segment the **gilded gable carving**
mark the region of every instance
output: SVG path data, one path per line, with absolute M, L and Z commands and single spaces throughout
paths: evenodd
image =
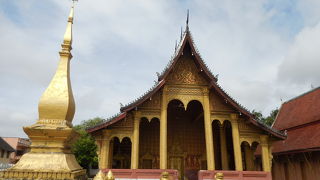
M 200 96 L 204 95 L 203 88 L 201 87 L 195 86 L 197 87 L 188 87 L 172 86 L 168 86 L 166 93 L 167 92 L 170 96 L 170 94 L 179 95 L 195 95 Z
M 161 105 L 160 107 L 161 99 L 161 95 L 160 91 L 156 93 L 151 97 L 151 98 L 143 103 L 139 108 L 155 109 L 160 109 Z
M 119 129 L 128 130 L 132 130 L 133 126 L 133 116 L 130 114 L 128 114 L 126 118 L 115 123 L 110 126 L 111 129 Z
M 227 102 L 222 98 L 216 94 L 214 93 L 216 92 L 211 91 L 210 94 L 210 110 L 213 111 L 234 111 L 234 110 L 228 102 Z
M 199 71 L 196 66 L 193 59 L 190 57 L 181 57 L 176 64 L 173 70 L 173 72 L 171 72 L 167 79 L 167 82 L 170 84 L 191 84 L 206 85 L 207 83 L 205 79 L 199 74 Z
M 250 133 L 248 134 L 254 133 L 254 134 L 258 133 L 257 134 L 261 133 L 261 130 L 258 129 L 250 123 L 245 121 L 246 120 L 243 119 L 239 120 L 238 125 L 239 123 L 239 130 L 240 134 L 244 134 L 243 135 Z

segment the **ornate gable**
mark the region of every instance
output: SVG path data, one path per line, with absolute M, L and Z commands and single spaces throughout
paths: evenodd
M 200 85 L 208 85 L 208 83 L 206 79 L 200 74 L 201 70 L 197 67 L 195 63 L 194 56 L 191 51 L 191 49 L 188 44 L 184 49 L 183 54 L 180 56 L 172 70 L 168 75 L 166 79 L 166 83 L 169 84 L 181 84 Z
M 139 107 L 139 109 L 160 109 L 161 101 L 161 94 L 159 90 L 158 92 L 157 92 L 146 101 L 142 103 Z

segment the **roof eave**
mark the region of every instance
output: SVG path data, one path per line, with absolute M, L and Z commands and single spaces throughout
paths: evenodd
M 93 133 L 99 130 L 107 127 L 117 122 L 122 119 L 124 119 L 126 117 L 127 113 L 122 113 L 120 114 L 116 117 L 108 121 L 103 123 L 87 129 L 85 130 L 89 133 Z
M 165 83 L 165 80 L 162 80 L 161 82 L 149 92 L 145 95 L 139 99 L 126 106 L 120 108 L 120 111 L 123 112 L 128 112 L 135 109 L 136 108 L 147 100 L 151 98 L 158 90 L 162 88 Z

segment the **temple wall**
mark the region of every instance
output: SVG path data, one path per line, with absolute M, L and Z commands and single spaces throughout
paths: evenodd
M 318 180 L 320 176 L 320 151 L 315 151 L 317 152 L 309 152 L 301 153 L 290 155 L 282 155 L 274 156 L 273 162 L 272 171 L 273 180 Z

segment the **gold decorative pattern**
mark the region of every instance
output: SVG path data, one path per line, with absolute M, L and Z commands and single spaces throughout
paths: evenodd
M 149 99 L 150 100 L 145 101 L 142 105 L 138 107 L 138 109 L 142 108 L 143 109 L 160 109 L 161 103 L 161 95 L 160 91 L 156 93 Z
M 240 122 L 239 120 L 239 128 L 240 134 L 250 133 L 252 134 L 261 133 L 261 130 L 258 129 L 247 122 L 246 123 L 244 119 L 243 118 Z
M 131 114 L 127 114 L 127 117 L 124 119 L 113 124 L 109 126 L 111 130 L 112 129 L 126 129 L 132 131 L 133 127 L 133 115 Z
M 196 86 L 191 87 L 189 86 L 183 86 L 185 87 L 177 86 L 168 86 L 167 93 L 170 94 L 188 95 L 196 95 L 200 96 L 204 95 L 204 91 L 202 87 Z
M 240 136 L 240 144 L 244 143 L 242 142 L 247 142 L 251 147 L 253 143 L 256 142 L 260 144 L 260 139 L 259 135 L 255 135 L 251 134 L 249 136 L 249 134 L 245 136 L 241 135 Z
M 211 91 L 209 95 L 210 97 L 210 109 L 211 111 L 215 111 L 219 110 L 220 111 L 230 112 L 234 112 L 234 108 L 231 107 L 229 103 L 228 105 L 228 101 L 225 100 L 219 96 L 213 91 Z
M 204 85 L 208 84 L 204 78 L 199 74 L 199 71 L 196 66 L 192 57 L 186 57 L 182 56 L 178 61 L 175 66 L 173 72 L 168 76 L 167 80 L 168 84 L 193 84 Z
M 147 118 L 149 122 L 154 118 L 160 119 L 160 110 L 142 110 L 141 117 Z

